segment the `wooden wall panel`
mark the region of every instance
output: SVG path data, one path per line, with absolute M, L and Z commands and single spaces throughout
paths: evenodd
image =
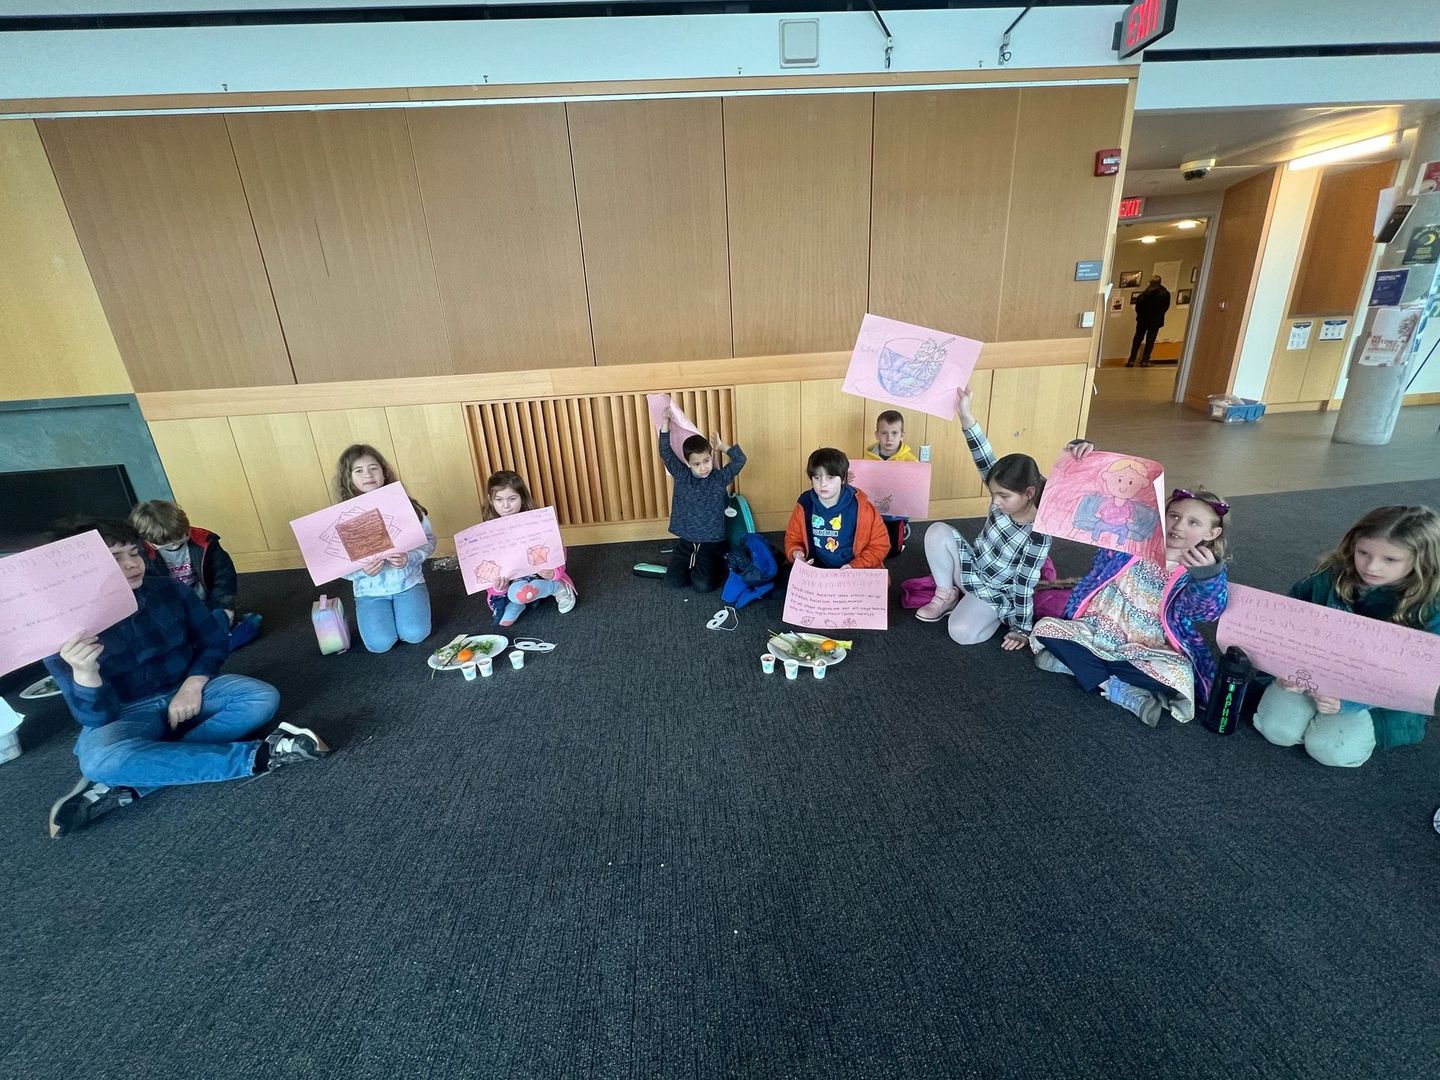
M 802 382 L 760 384 L 735 387 L 735 412 L 736 434 L 750 459 L 756 463 L 740 474 L 738 488 L 745 495 L 754 513 L 787 513 L 799 494 L 807 485 L 804 469 L 806 457 L 815 447 L 802 445 L 801 421 Z
M 840 94 L 732 98 L 723 100 L 725 170 L 735 355 L 764 355 L 849 348 L 866 310 L 869 261 L 871 146 L 874 95 Z
M 1305 376 L 1299 391 L 1299 401 L 1330 401 L 1338 385 L 1340 370 L 1350 343 L 1350 337 L 1339 340 L 1318 340 L 1319 327 L 1317 323 Z
M 866 399 L 842 392 L 843 379 L 806 381 L 800 384 L 801 389 L 799 419 L 801 456 L 794 465 L 802 479 L 805 460 L 811 452 L 820 447 L 834 447 L 857 459 L 861 457 L 868 442 L 865 413 L 867 405 Z
M 232 555 L 267 551 L 267 541 L 229 423 L 225 417 L 151 422 L 149 428 L 176 500 L 195 526 L 209 529 L 221 536 L 224 546 Z
M 1328 168 L 1321 179 L 1302 254 L 1296 290 L 1289 310 L 1324 315 L 1351 315 L 1358 303 L 1373 253 L 1374 210 L 1380 190 L 1392 184 L 1398 162 L 1388 161 L 1345 168 Z
M 924 442 L 931 444 L 932 478 L 932 501 L 983 497 L 987 492 L 981 482 L 959 420 L 947 421 L 917 413 L 916 418 L 923 421 Z M 993 371 L 977 371 L 972 374 L 970 385 L 973 394 L 972 411 L 982 427 L 989 431 Z
M 1012 453 L 1025 453 L 1036 459 L 1043 473 L 1047 473 L 1067 443 L 1079 433 L 1081 396 L 1086 384 L 1087 369 L 1078 365 L 1020 370 L 998 370 L 993 372 L 987 433 L 997 458 Z
M 1007 223 L 1011 220 L 1010 191 L 1021 90 L 999 89 L 969 92 L 876 94 L 871 235 L 870 311 L 987 341 L 997 340 Z
M 120 352 L 137 391 L 286 384 L 295 381 L 223 119 L 218 116 L 155 116 L 41 121 L 38 127 Z
M 332 498 L 338 498 L 334 491 L 336 471 L 340 456 L 350 445 L 360 443 L 372 446 L 381 452 L 391 464 L 397 468 L 395 447 L 388 424 L 386 408 L 313 411 L 307 414 L 316 453 Z
M 230 115 L 227 121 L 297 379 L 302 382 L 453 373 L 405 115 L 401 110 L 343 110 Z
M 721 107 L 719 99 L 666 100 L 567 104 L 596 362 L 610 364 L 733 356 Z
M 132 388 L 33 121 L 0 122 L 0 372 L 0 401 L 130 393 Z
M 1245 319 L 1256 282 L 1265 235 L 1278 184 L 1279 170 L 1271 169 L 1232 186 L 1225 191 L 1203 296 L 1204 308 L 1192 310 L 1191 319 L 1199 318 L 1183 401 L 1192 407 L 1204 409 L 1210 395 L 1227 393 L 1232 386 Z
M 293 550 L 297 545 L 288 522 L 337 501 L 330 493 L 325 471 L 318 457 L 307 413 L 284 413 L 261 416 L 237 416 L 228 418 L 234 441 L 269 549 L 273 551 Z
M 458 372 L 509 371 L 593 364 L 594 358 L 564 104 L 406 110 L 454 369 Z
M 480 521 L 480 502 L 464 407 L 458 404 L 387 407 L 385 411 L 394 448 L 394 462 L 407 488 L 430 512 L 432 527 L 438 536 L 450 536 Z
M 1018 131 L 1002 284 L 998 336 L 1001 340 L 1092 336 L 1093 330 L 1078 328 L 1079 313 L 1099 309 L 1101 283 L 1073 281 L 1076 261 L 1103 258 L 1111 231 L 1115 177 L 1093 177 L 1095 151 L 1120 145 L 1126 110 L 1127 86 L 1063 86 L 1020 88 Z

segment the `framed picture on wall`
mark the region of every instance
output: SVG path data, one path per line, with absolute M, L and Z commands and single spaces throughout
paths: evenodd
M 1142 271 L 1138 270 L 1132 270 L 1130 271 L 1123 271 L 1119 273 L 1118 288 L 1122 289 L 1133 288 L 1140 286 Z
M 1190 306 L 1193 292 L 1192 289 L 1178 289 L 1176 295 L 1176 302 L 1177 306 L 1181 307 Z
M 1129 304 L 1133 305 L 1137 304 L 1139 294 L 1139 291 L 1129 293 Z
M 1198 282 L 1199 266 L 1194 266 L 1190 273 L 1190 281 L 1192 285 Z

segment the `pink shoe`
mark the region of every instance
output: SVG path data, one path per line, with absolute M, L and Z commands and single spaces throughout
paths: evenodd
M 939 621 L 955 608 L 960 598 L 960 591 L 957 587 L 943 588 L 937 588 L 933 598 L 916 612 L 916 617 L 921 621 L 933 623 Z

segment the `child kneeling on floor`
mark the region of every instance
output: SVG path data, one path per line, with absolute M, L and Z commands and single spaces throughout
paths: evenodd
M 566 614 L 574 608 L 579 594 L 563 565 L 553 570 L 540 570 L 534 575 L 496 582 L 487 588 L 487 599 L 499 627 L 509 627 L 518 619 L 527 606 L 541 599 L 554 596 L 559 613 Z M 486 497 L 481 509 L 481 521 L 488 521 L 538 509 L 523 478 L 517 472 L 501 469 L 490 476 L 486 486 Z
M 689 436 L 682 445 L 683 462 L 671 446 L 669 429 L 674 410 L 667 406 L 659 429 L 659 451 L 662 461 L 674 484 L 669 530 L 677 537 L 665 575 L 666 583 L 675 587 L 691 586 L 698 593 L 710 592 L 722 584 L 727 574 L 726 509 L 727 489 L 746 464 L 746 456 L 737 444 L 726 447 L 716 433 L 710 441 L 697 434 Z M 719 454 L 728 454 L 730 461 L 724 467 L 716 468 Z
M 807 468 L 812 487 L 799 496 L 786 528 L 785 549 L 787 562 L 805 561 L 823 568 L 881 568 L 890 548 L 890 540 L 883 521 L 866 495 L 847 482 L 850 471 L 849 457 L 841 450 L 827 447 L 818 449 L 809 456 Z
M 1386 506 L 1368 513 L 1347 532 L 1336 549 L 1321 559 L 1314 573 L 1289 588 L 1291 597 L 1440 635 L 1440 516 L 1425 506 Z M 1416 744 L 1425 738 L 1426 716 L 1342 701 L 1279 678 L 1263 694 L 1253 720 L 1256 729 L 1272 744 L 1284 746 L 1303 744 L 1310 757 L 1325 766 L 1358 767 L 1367 761 L 1375 749 Z
M 1038 621 L 1030 638 L 1038 666 L 1045 670 L 1073 675 L 1086 692 L 1097 691 L 1153 727 L 1167 711 L 1182 723 L 1191 720 L 1208 695 L 1217 668 L 1213 653 L 1198 631 L 1199 623 L 1218 620 L 1227 603 L 1226 550 L 1229 505 L 1209 491 L 1174 490 L 1165 511 L 1165 565 L 1125 552 L 1100 550 L 1089 572 L 1074 589 L 1063 619 L 1045 618 Z

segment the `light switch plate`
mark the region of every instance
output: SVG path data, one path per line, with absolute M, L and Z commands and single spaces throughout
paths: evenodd
M 1095 321 L 1095 313 L 1092 311 L 1086 311 L 1080 314 L 1078 324 L 1080 328 L 1093 328 Z
M 921 462 L 929 462 L 931 458 L 931 444 L 921 444 L 918 455 Z

